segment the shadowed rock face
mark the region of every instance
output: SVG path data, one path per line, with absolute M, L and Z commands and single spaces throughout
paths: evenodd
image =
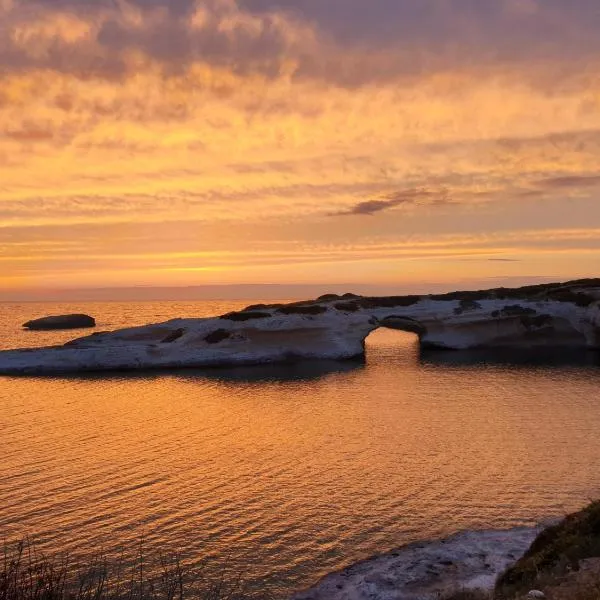
M 50 330 L 71 329 L 95 327 L 96 323 L 93 317 L 83 314 L 73 314 L 69 315 L 50 316 L 28 321 L 22 327 L 32 330 Z
M 247 311 L 229 313 L 220 317 L 221 320 L 228 320 L 236 322 L 241 322 L 267 318 L 271 316 L 271 314 L 267 312 Z
M 532 348 L 549 346 L 600 349 L 600 279 L 506 289 L 460 292 L 440 295 L 372 297 L 326 295 L 317 300 L 287 304 L 257 305 L 219 317 L 204 319 L 183 319 L 89 336 L 74 340 L 60 347 L 0 352 L 0 374 L 50 373 L 63 372 L 242 365 L 297 361 L 309 359 L 342 360 L 364 356 L 365 339 L 376 328 L 387 327 L 416 333 L 423 347 L 451 349 L 490 348 Z
M 379 322 L 381 327 L 382 327 L 404 331 L 417 334 L 419 337 L 423 337 L 427 332 L 423 324 L 413 319 L 406 317 L 389 316 Z

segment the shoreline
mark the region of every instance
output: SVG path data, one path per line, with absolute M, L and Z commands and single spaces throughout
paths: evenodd
M 371 557 L 332 573 L 326 575 L 313 585 L 292 595 L 289 600 L 438 600 L 441 595 L 461 589 L 492 591 L 498 576 L 522 557 L 540 532 L 548 526 L 547 522 L 530 527 L 519 527 L 503 530 L 465 530 L 441 539 L 417 541 L 377 556 Z

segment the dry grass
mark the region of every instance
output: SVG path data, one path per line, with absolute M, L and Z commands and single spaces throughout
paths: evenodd
M 488 593 L 482 592 L 458 591 L 447 595 L 441 600 L 527 600 L 530 590 L 540 590 L 545 596 L 546 600 L 600 600 L 600 501 L 595 501 L 582 510 L 566 517 L 563 521 L 542 531 L 522 558 L 499 577 L 495 590 Z
M 0 572 L 0 600 L 249 600 L 268 599 L 268 594 L 255 595 L 248 592 L 240 576 L 233 582 L 222 579 L 208 581 L 204 576 L 203 567 L 184 565 L 179 555 L 146 557 L 141 543 L 135 560 L 128 563 L 122 558 L 112 562 L 102 555 L 96 555 L 83 566 L 73 564 L 67 556 L 45 556 L 29 539 L 10 546 L 5 546 Z
M 561 523 L 543 530 L 522 558 L 499 578 L 496 589 L 497 596 L 511 598 L 533 589 L 543 589 L 542 585 L 558 581 L 574 572 L 578 572 L 582 561 L 600 557 L 600 502 L 594 502 L 580 511 L 568 516 Z

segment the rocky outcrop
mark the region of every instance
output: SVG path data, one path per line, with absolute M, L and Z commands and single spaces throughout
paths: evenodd
M 558 523 L 543 530 L 537 537 L 525 554 L 498 579 L 496 586 L 497 595 L 502 598 L 523 594 L 534 588 L 544 588 L 546 584 L 556 584 L 565 579 L 572 573 L 583 569 L 593 561 L 596 567 L 596 574 L 600 572 L 600 501 L 595 501 L 580 511 L 569 515 Z M 597 581 L 593 591 L 598 592 Z
M 370 297 L 326 295 L 318 300 L 286 304 L 258 305 L 219 317 L 200 319 L 181 319 L 84 337 L 58 347 L 0 352 L 0 373 L 13 374 L 221 366 L 321 359 L 343 360 L 364 356 L 365 338 L 375 329 L 385 326 L 418 334 L 422 346 L 450 349 L 465 349 L 481 347 L 511 347 L 530 348 L 550 346 L 600 349 L 600 279 L 506 289 L 419 296 Z
M 71 329 L 95 327 L 96 323 L 93 317 L 83 314 L 72 314 L 68 315 L 50 316 L 28 321 L 22 327 L 32 330 L 52 330 Z

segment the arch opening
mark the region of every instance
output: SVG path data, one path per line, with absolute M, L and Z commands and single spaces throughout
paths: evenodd
M 426 329 L 423 324 L 416 320 L 411 318 L 395 316 L 390 316 L 377 322 L 378 327 L 371 332 L 364 341 L 365 358 L 369 363 L 384 365 L 392 362 L 396 365 L 401 364 L 414 364 L 418 359 L 420 352 L 422 336 L 426 334 Z

